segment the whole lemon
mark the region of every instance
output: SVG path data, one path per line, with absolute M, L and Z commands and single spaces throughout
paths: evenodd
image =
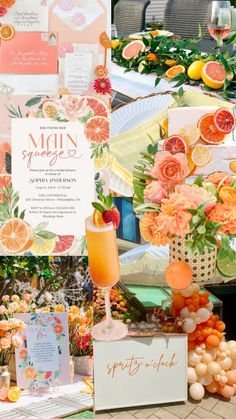
M 204 66 L 204 62 L 202 61 L 198 60 L 194 62 L 189 66 L 187 74 L 188 74 L 189 78 L 193 79 L 194 80 L 200 80 L 201 78 L 201 73 Z

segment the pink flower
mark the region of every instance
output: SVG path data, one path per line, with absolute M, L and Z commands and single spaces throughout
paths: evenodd
M 1 305 L 0 308 L 0 315 L 5 313 L 7 310 L 5 306 Z
M 20 338 L 20 336 L 16 334 L 17 335 L 12 336 L 12 343 L 14 347 L 18 348 L 22 346 L 24 341 L 23 340 L 21 336 Z
M 0 6 L 0 17 L 3 17 L 7 12 L 7 11 L 6 7 L 2 6 Z
M 77 13 L 73 16 L 72 21 L 73 25 L 76 26 L 81 26 L 85 24 L 86 22 L 86 16 L 82 13 L 78 12 L 80 13 Z
M 11 303 L 10 303 L 8 307 L 8 311 L 12 313 L 16 312 L 19 308 L 19 304 L 14 302 L 13 302 Z
M 184 236 L 190 232 L 190 223 L 192 216 L 188 211 L 189 208 L 193 208 L 193 204 L 189 201 L 181 194 L 173 193 L 170 198 L 162 200 L 161 211 L 158 216 L 156 220 L 156 224 L 159 231 L 168 236 Z
M 19 312 L 21 313 L 25 313 L 29 312 L 29 307 L 27 303 L 23 301 L 19 303 Z
M 34 297 L 32 293 L 26 293 L 23 295 L 23 299 L 28 303 L 32 300 L 33 300 Z
M 28 349 L 24 348 L 20 350 L 19 355 L 19 359 L 24 360 L 27 358 L 27 350 Z
M 14 302 L 19 302 L 20 299 L 18 295 L 14 295 L 11 297 L 11 301 Z
M 47 302 L 51 302 L 52 298 L 52 297 L 51 293 L 47 292 L 45 294 L 45 298 Z
M 168 194 L 168 186 L 165 184 L 159 181 L 153 181 L 145 188 L 144 195 L 145 202 L 150 202 L 159 204 L 163 198 L 167 198 Z
M 5 295 L 2 297 L 2 301 L 5 302 L 9 301 L 10 300 L 10 296 L 9 295 Z
M 90 110 L 89 106 L 88 106 L 86 98 L 85 98 L 81 96 L 75 96 L 65 95 L 67 96 L 63 96 L 61 103 L 62 107 L 62 109 L 65 115 L 69 120 L 74 121 L 78 119 L 79 118 L 87 116 Z
M 56 323 L 53 328 L 55 333 L 57 334 L 61 334 L 63 331 L 63 326 L 61 324 L 57 323 Z
M 215 206 L 217 202 L 217 198 L 215 196 L 208 192 L 203 188 L 196 185 L 188 185 L 184 184 L 182 185 L 177 185 L 175 188 L 175 192 L 182 194 L 189 201 L 193 203 L 196 207 L 197 208 L 200 204 L 207 203 L 205 206 L 205 212 L 207 213 L 212 210 Z
M 60 58 L 64 58 L 66 53 L 72 53 L 74 52 L 74 48 L 72 44 L 68 42 L 64 42 L 66 43 L 61 43 L 59 46 L 58 53 Z
M 73 9 L 73 4 L 72 0 L 59 0 L 58 3 L 59 8 L 64 11 L 71 11 L 69 10 Z
M 107 94 L 111 94 L 111 83 L 109 79 L 110 78 L 99 78 L 95 79 L 93 86 L 96 93 L 104 95 Z
M 156 154 L 155 159 L 155 165 L 151 171 L 151 175 L 155 178 L 168 185 L 170 187 L 182 183 L 187 176 L 189 175 L 190 171 L 188 164 L 187 156 L 183 153 L 178 153 L 174 155 L 167 151 L 161 151 Z
M 0 349 L 5 350 L 10 348 L 11 344 L 12 343 L 8 340 L 10 339 L 2 338 L 0 340 Z

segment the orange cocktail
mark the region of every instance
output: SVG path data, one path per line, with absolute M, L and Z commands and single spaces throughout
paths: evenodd
M 115 230 L 112 223 L 106 224 L 100 227 L 94 225 L 92 216 L 86 220 L 86 232 L 89 261 L 90 275 L 93 282 L 96 286 L 103 288 L 113 287 L 118 281 L 120 277 L 120 268 Z

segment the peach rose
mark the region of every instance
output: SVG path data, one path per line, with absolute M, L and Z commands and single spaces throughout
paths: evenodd
M 19 303 L 19 312 L 23 313 L 27 313 L 29 311 L 29 307 L 27 303 L 23 301 Z
M 24 348 L 20 350 L 19 355 L 19 359 L 24 360 L 27 358 L 27 350 L 28 349 Z
M 156 154 L 155 159 L 155 165 L 151 171 L 151 175 L 155 178 L 168 185 L 168 187 L 177 185 L 183 182 L 185 178 L 189 175 L 190 171 L 188 164 L 187 156 L 183 153 L 178 153 L 174 155 L 167 151 L 161 151 Z
M 207 213 L 212 210 L 215 206 L 217 202 L 217 200 L 215 196 L 208 192 L 203 188 L 196 185 L 188 185 L 184 184 L 182 185 L 178 185 L 174 188 L 176 192 L 181 194 L 187 198 L 185 199 L 195 204 L 196 208 L 200 205 L 200 204 L 205 203 L 205 212 Z
M 5 302 L 9 301 L 10 300 L 10 296 L 9 295 L 5 295 L 2 297 L 2 301 Z
M 3 337 L 3 338 L 0 339 L 0 349 L 5 350 L 10 348 L 11 344 L 10 340 Z
M 88 115 L 90 111 L 90 107 L 88 106 L 86 98 L 85 98 L 81 96 L 72 96 L 66 95 L 61 99 L 62 110 L 64 114 L 70 121 L 74 121 L 78 119 L 79 118 L 84 117 Z
M 145 203 L 146 201 L 148 202 L 155 203 L 159 204 L 164 197 L 165 199 L 168 195 L 168 186 L 165 184 L 159 181 L 153 181 L 145 188 L 144 195 Z
M 7 310 L 5 306 L 1 305 L 0 308 L 0 315 L 5 313 Z
M 45 298 L 47 302 L 51 302 L 52 298 L 52 297 L 51 293 L 47 292 L 45 294 Z
M 24 375 L 25 379 L 29 381 L 33 380 L 37 376 L 35 368 L 34 368 L 30 366 L 29 366 L 27 367 L 26 367 L 24 371 Z
M 15 302 L 13 302 L 9 304 L 8 309 L 9 312 L 12 313 L 16 312 L 19 308 L 19 304 Z
M 58 324 L 55 324 L 53 328 L 55 333 L 58 334 L 62 333 L 63 329 L 63 326 L 61 324 L 57 323 Z
M 25 293 L 23 296 L 24 301 L 26 301 L 28 303 L 32 300 L 34 299 L 34 295 L 31 293 Z
M 205 179 L 206 182 L 210 182 L 214 184 L 214 185 L 218 185 L 221 184 L 221 186 L 227 186 L 232 184 L 234 180 L 234 177 L 231 175 L 224 172 L 215 172 L 211 174 Z
M 23 344 L 23 340 L 19 335 L 15 334 L 16 335 L 12 336 L 12 343 L 14 347 L 18 348 L 22 346 Z

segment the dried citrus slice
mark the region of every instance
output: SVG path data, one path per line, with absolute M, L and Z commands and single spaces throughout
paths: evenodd
M 220 189 L 219 194 L 219 196 L 221 200 L 225 203 L 227 203 L 236 204 L 236 189 L 233 188 L 229 186 L 224 186 Z
M 218 89 L 222 88 L 226 79 L 227 75 L 226 71 L 223 65 L 220 63 L 216 61 L 208 61 L 204 66 L 202 70 L 201 75 L 203 82 L 209 87 L 210 87 L 214 89 Z
M 95 209 L 93 215 L 93 222 L 95 226 L 98 226 L 105 225 L 105 222 L 103 221 L 102 214 L 101 212 Z
M 216 145 L 221 143 L 224 139 L 225 135 L 219 131 L 216 127 L 214 123 L 214 118 L 213 120 L 214 114 L 212 113 L 204 115 L 198 122 L 198 126 L 200 133 L 201 138 L 205 143 Z
M 4 24 L 0 26 L 0 39 L 7 41 L 7 40 L 11 40 L 15 35 L 15 30 L 11 25 L 7 24 Z
M 9 392 L 8 393 L 8 398 L 11 402 L 15 402 L 19 400 L 21 393 L 20 389 L 18 388 L 10 388 Z
M 22 253 L 29 249 L 33 242 L 33 230 L 31 226 L 25 221 L 19 218 L 12 218 L 14 219 L 7 220 L 2 226 L 0 230 L 0 246 L 5 250 L 10 253 Z
M 188 149 L 187 145 L 185 141 L 181 136 L 177 135 L 172 135 L 164 141 L 163 149 L 166 151 L 168 151 L 172 154 L 183 153 L 187 154 Z
M 194 148 L 191 155 L 191 158 L 194 164 L 199 167 L 202 167 L 206 165 L 210 162 L 212 158 L 212 154 L 208 147 L 200 144 L 197 144 Z
M 188 145 L 192 145 L 196 143 L 199 139 L 200 137 L 200 133 L 198 128 L 194 125 L 189 124 L 181 128 L 178 133 L 184 139 Z
M 38 256 L 47 256 L 53 254 L 56 242 L 56 238 L 48 239 L 43 238 L 36 236 L 35 235 L 34 240 L 32 246 L 30 247 L 30 251 L 33 255 Z
M 93 143 L 100 144 L 108 141 L 109 139 L 109 120 L 105 117 L 96 116 L 91 118 L 90 118 L 87 122 L 85 126 L 85 135 L 89 141 Z
M 215 125 L 218 130 L 219 131 L 225 134 L 227 134 L 231 132 L 234 129 L 235 125 L 235 119 L 234 115 L 232 111 L 228 109 L 218 109 L 214 114 L 213 118 L 214 122 Z
M 185 71 L 186 71 L 184 66 L 182 65 L 176 65 L 170 68 L 166 71 L 166 77 L 170 79 L 174 78 L 176 76 L 181 73 L 185 73 Z

